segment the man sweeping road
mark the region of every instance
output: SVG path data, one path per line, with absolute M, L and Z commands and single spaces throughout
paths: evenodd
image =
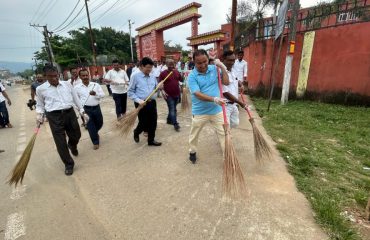
M 88 123 L 89 116 L 85 113 L 80 101 L 75 91 L 70 83 L 62 81 L 59 81 L 58 74 L 58 70 L 53 66 L 48 65 L 44 67 L 45 78 L 48 80 L 36 89 L 37 102 L 36 106 L 37 118 L 38 122 L 43 123 L 43 115 L 45 114 L 49 121 L 49 125 L 59 154 L 61 159 L 65 165 L 65 175 L 73 175 L 74 161 L 69 152 L 69 148 L 74 156 L 78 155 L 77 145 L 80 139 L 81 135 L 79 124 L 78 124 L 76 115 L 73 109 L 75 105 Z M 68 145 L 66 139 L 66 134 L 68 137 Z
M 226 99 L 221 98 L 218 84 L 217 67 L 220 67 L 222 71 L 222 84 L 227 85 L 229 84 L 229 79 L 227 70 L 223 64 L 218 60 L 215 61 L 215 65 L 209 65 L 209 60 L 207 52 L 202 49 L 200 50 L 196 50 L 193 54 L 193 58 L 195 63 L 195 67 L 188 77 L 188 83 L 192 99 L 192 122 L 189 140 L 190 149 L 189 150 L 189 160 L 193 163 L 195 163 L 197 159 L 196 155 L 199 135 L 205 124 L 209 122 L 216 130 L 223 152 L 225 147 L 225 142 L 224 138 L 225 134 L 223 127 L 224 122 L 221 105 L 226 103 Z

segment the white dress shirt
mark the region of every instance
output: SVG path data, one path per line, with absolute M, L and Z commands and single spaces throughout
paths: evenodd
M 45 82 L 36 89 L 36 113 L 42 113 L 49 112 L 57 110 L 65 110 L 76 106 L 82 115 L 84 111 L 82 106 L 80 100 L 77 95 L 71 84 L 65 81 L 59 81 L 59 83 L 56 87 L 51 85 L 49 82 Z
M 94 82 L 89 82 L 89 85 L 87 86 L 82 83 L 74 87 L 75 90 L 80 100 L 82 106 L 95 106 L 99 105 L 100 101 L 100 99 L 104 97 L 105 96 L 104 92 L 99 84 Z M 90 95 L 91 90 L 92 91 L 96 92 L 96 95 Z
M 121 69 L 118 71 L 117 71 L 114 69 L 111 70 L 110 69 L 106 75 L 105 74 L 105 79 L 107 79 L 113 81 L 109 83 L 112 91 L 112 93 L 119 94 L 127 93 L 127 88 L 129 83 L 129 79 L 125 71 Z
M 234 73 L 232 72 L 226 71 L 228 72 L 229 80 L 229 85 L 222 85 L 223 91 L 223 93 L 228 92 L 234 96 L 234 97 L 238 99 L 239 91 L 239 87 L 238 82 L 239 82 L 236 77 Z
M 2 93 L 3 92 L 0 92 L 0 103 L 6 100 Z M 0 87 L 1 91 L 6 91 L 4 90 L 6 90 L 4 86 L 0 83 Z
M 79 78 L 78 78 L 74 81 L 73 82 L 72 86 L 73 84 L 73 88 L 74 87 L 82 83 L 82 80 Z M 71 84 L 72 80 L 73 79 L 68 79 L 70 80 L 66 80 Z
M 247 62 L 245 60 L 239 61 L 237 58 L 233 66 L 232 71 L 238 80 L 239 81 L 243 82 L 244 81 L 244 77 L 247 77 Z
M 155 67 L 153 66 L 151 74 L 155 76 L 157 78 L 159 78 L 160 72 L 161 74 L 160 67 L 159 66 Z

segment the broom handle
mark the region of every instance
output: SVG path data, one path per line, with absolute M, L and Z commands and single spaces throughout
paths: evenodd
M 217 70 L 218 82 L 220 94 L 220 98 L 222 98 L 223 94 L 222 89 L 221 77 L 220 72 L 220 70 L 217 66 Z M 225 125 L 228 124 L 227 116 L 226 113 L 225 104 L 222 104 L 221 107 L 222 107 L 224 122 Z
M 146 103 L 156 92 L 159 88 L 159 85 L 157 85 L 157 86 L 145 100 Z M 173 72 L 171 71 L 162 82 L 164 83 L 172 74 Z
M 245 110 L 246 110 L 249 117 L 251 120 L 253 118 L 247 106 L 246 105 Z M 243 103 L 246 104 L 246 102 L 242 93 L 240 93 L 241 97 Z

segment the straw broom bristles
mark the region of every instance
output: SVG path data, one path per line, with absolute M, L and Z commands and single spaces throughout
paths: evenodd
M 131 111 L 126 114 L 120 119 L 118 121 L 116 124 L 116 125 L 120 132 L 123 136 L 127 136 L 132 130 L 136 121 L 137 115 L 138 117 L 139 111 L 145 106 L 143 105 L 139 105 L 137 108 Z M 151 98 L 156 92 L 159 88 L 159 85 L 157 85 L 157 86 L 145 100 L 145 103 L 151 99 Z M 162 82 L 164 83 L 172 74 L 173 72 L 171 71 Z
M 247 106 L 245 109 L 247 112 L 249 119 L 249 121 L 251 124 L 253 132 L 254 145 L 254 149 L 256 160 L 261 164 L 264 160 L 271 159 L 272 155 L 272 151 L 270 147 L 265 139 L 259 130 L 256 124 L 254 119 L 251 114 Z M 242 99 L 243 103 L 245 103 L 245 100 L 243 94 L 240 94 Z
M 35 131 L 35 132 L 27 145 L 19 160 L 11 172 L 9 180 L 6 182 L 10 185 L 14 184 L 16 188 L 19 182 L 22 183 L 25 173 L 27 167 L 32 153 L 36 138 L 39 131 L 40 125 L 39 123 Z
M 190 107 L 189 96 L 189 91 L 187 87 L 186 86 L 182 88 L 182 95 L 181 104 L 181 108 L 183 112 L 187 112 L 188 111 Z
M 224 124 L 225 136 L 225 150 L 224 154 L 223 175 L 223 192 L 225 196 L 231 199 L 245 199 L 247 196 L 247 190 L 242 170 L 239 164 L 235 150 L 231 140 L 230 129 L 228 124 Z

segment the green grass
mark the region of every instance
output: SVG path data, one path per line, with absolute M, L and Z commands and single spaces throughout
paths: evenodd
M 317 221 L 327 232 L 332 239 L 354 240 L 361 239 L 355 227 L 339 214 L 347 209 L 355 209 L 364 211 L 370 192 L 370 171 L 362 168 L 370 166 L 370 109 L 361 107 L 351 107 L 303 101 L 292 101 L 284 106 L 280 105 L 280 101 L 273 101 L 270 111 L 267 113 L 267 100 L 261 99 L 253 99 L 256 109 L 263 120 L 263 124 L 267 131 L 277 144 L 278 149 L 288 165 L 289 170 L 295 178 L 299 190 L 303 192 L 311 203 Z

